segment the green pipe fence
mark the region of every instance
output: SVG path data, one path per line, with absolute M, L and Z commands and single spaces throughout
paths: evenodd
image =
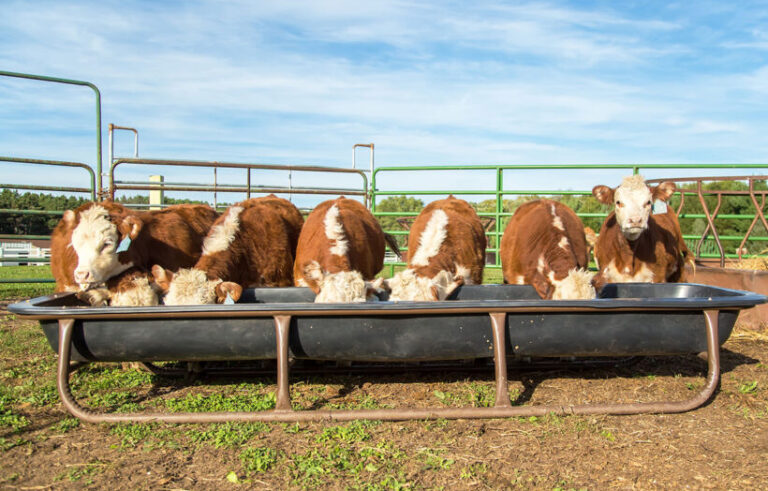
M 494 254 L 494 262 L 488 268 L 500 268 L 499 246 L 505 223 L 503 219 L 512 215 L 512 211 L 504 211 L 504 196 L 556 197 L 577 196 L 592 196 L 591 190 L 517 189 L 505 189 L 504 184 L 505 173 L 510 174 L 522 171 L 562 171 L 577 172 L 591 170 L 624 170 L 636 174 L 644 170 L 684 170 L 720 169 L 724 170 L 737 169 L 759 170 L 766 174 L 768 170 L 768 164 L 748 164 L 727 163 L 723 164 L 549 164 L 415 166 L 381 167 L 374 170 L 371 180 L 371 210 L 376 217 L 415 217 L 418 211 L 378 211 L 381 197 L 414 196 L 446 196 L 450 194 L 457 196 L 489 196 L 495 199 L 494 211 L 477 212 L 480 217 L 492 217 L 496 221 L 494 229 L 488 232 L 489 246 L 485 252 Z M 481 175 L 489 181 L 489 188 L 460 190 L 452 189 L 378 189 L 379 183 L 385 174 L 408 172 L 486 172 Z M 712 239 L 698 235 L 687 234 L 683 236 L 688 242 L 692 251 L 695 241 L 701 240 L 704 245 L 700 258 L 720 258 L 722 262 L 726 258 L 738 258 L 738 254 L 721 251 L 708 253 L 706 244 L 712 244 Z M 756 215 L 737 214 L 718 214 L 714 220 L 754 220 Z M 680 213 L 681 220 L 711 219 L 707 209 L 705 213 Z M 601 212 L 577 212 L 582 219 L 604 218 L 609 214 L 608 210 Z M 699 196 L 699 192 L 679 187 L 675 195 L 684 200 L 686 196 Z M 728 235 L 714 236 L 723 241 L 741 241 L 743 236 Z M 724 190 L 702 190 L 703 196 L 712 196 L 719 192 L 728 195 Z M 404 262 L 388 263 L 390 274 L 394 274 L 395 266 L 405 266 Z M 768 237 L 762 236 L 754 237 L 750 236 L 748 241 L 761 242 L 768 241 Z M 398 236 L 405 236 L 409 232 L 402 230 L 386 230 Z M 749 192 L 736 190 L 731 193 L 735 196 L 747 196 Z M 701 179 L 705 181 L 716 181 L 716 177 L 686 178 L 690 180 Z M 493 171 L 493 176 L 488 171 Z

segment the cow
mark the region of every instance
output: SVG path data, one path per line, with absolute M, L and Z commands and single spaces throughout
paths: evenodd
M 76 265 L 72 273 L 73 283 L 78 285 L 81 290 L 87 290 L 132 267 L 148 272 L 155 263 L 174 271 L 180 268 L 193 266 L 200 257 L 203 239 L 219 214 L 208 205 L 175 205 L 162 210 L 150 211 L 133 211 L 118 203 L 106 201 L 101 203 L 89 202 L 74 210 L 66 210 L 62 219 L 61 231 L 71 230 L 71 245 L 74 255 L 66 251 L 61 262 L 56 263 L 56 270 L 68 274 L 72 264 L 67 262 L 76 256 Z
M 76 292 L 79 299 L 93 306 L 111 305 L 116 306 L 149 306 L 158 304 L 157 286 L 152 280 L 151 275 L 136 268 L 131 268 L 107 280 L 105 285 L 84 290 L 74 281 L 74 273 L 78 260 L 77 254 L 71 245 L 73 226 L 73 222 L 61 219 L 53 231 L 51 237 L 51 268 L 55 283 L 55 292 Z
M 316 295 L 315 302 L 321 303 L 342 302 L 362 302 L 375 296 L 376 288 L 370 282 L 383 266 L 385 242 L 399 255 L 396 239 L 382 231 L 380 224 L 362 204 L 342 196 L 321 203 L 309 214 L 299 237 L 294 268 L 294 285 L 312 288 Z
M 583 224 L 577 215 L 567 206 L 557 201 L 546 199 L 541 199 L 525 203 L 516 210 L 506 227 L 502 238 L 500 251 L 504 282 L 512 284 L 531 284 L 543 299 L 563 300 L 568 299 L 594 299 L 596 294 L 592 281 L 594 274 L 588 271 L 589 260 L 588 247 Z
M 76 292 L 81 289 L 74 279 L 74 272 L 77 265 L 77 255 L 71 245 L 73 225 L 73 221 L 62 219 L 58 223 L 52 232 L 51 237 L 51 252 L 50 266 L 55 282 L 55 292 Z
M 383 286 L 390 291 L 389 301 L 433 301 L 444 300 L 458 287 L 463 284 L 481 284 L 485 260 L 485 252 L 487 241 L 483 227 L 475 210 L 465 201 L 450 195 L 448 198 L 432 202 L 421 211 L 411 227 L 408 242 L 408 259 L 407 268 L 384 282 Z
M 93 306 L 154 306 L 159 304 L 159 287 L 150 273 L 143 271 L 138 268 L 131 268 L 108 279 L 103 286 L 77 292 L 77 297 Z
M 694 258 L 683 240 L 677 215 L 666 202 L 677 189 L 673 182 L 665 181 L 654 187 L 649 187 L 641 175 L 633 175 L 623 179 L 622 184 L 614 189 L 604 185 L 594 186 L 592 193 L 600 203 L 615 206 L 613 210 L 603 223 L 595 248 L 595 257 L 599 272 L 596 283 L 619 282 L 685 282 L 687 277 L 685 263 L 694 263 Z
M 304 221 L 300 212 L 291 202 L 273 195 L 243 201 L 232 206 L 218 218 L 211 228 L 203 243 L 202 256 L 192 268 L 184 268 L 175 273 L 166 270 L 160 265 L 156 265 L 151 269 L 155 280 L 165 294 L 164 303 L 168 305 L 187 305 L 224 303 L 228 296 L 234 303 L 239 299 L 243 288 L 259 286 L 268 287 L 293 286 L 293 267 L 298 239 Z

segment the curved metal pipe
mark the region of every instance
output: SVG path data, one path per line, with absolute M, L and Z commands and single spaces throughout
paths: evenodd
M 689 411 L 702 405 L 715 393 L 719 380 L 718 310 L 704 311 L 706 328 L 708 369 L 706 384 L 694 397 L 682 401 L 664 402 L 572 405 L 503 406 L 484 408 L 409 408 L 395 409 L 294 411 L 290 409 L 290 400 L 286 399 L 288 370 L 287 363 L 287 342 L 289 334 L 289 316 L 275 320 L 279 346 L 283 338 L 284 363 L 278 363 L 278 406 L 275 410 L 259 412 L 166 413 L 116 413 L 108 414 L 96 413 L 79 405 L 72 395 L 69 380 L 72 335 L 75 325 L 74 319 L 63 319 L 59 321 L 59 352 L 57 385 L 63 405 L 71 414 L 86 422 L 140 422 L 161 421 L 173 423 L 215 423 L 233 421 L 256 421 L 279 422 L 308 421 L 347 421 L 359 419 L 387 420 L 485 418 L 503 418 L 521 416 L 541 416 L 551 413 L 562 415 L 571 414 L 614 414 L 673 413 Z M 491 325 L 502 326 L 501 316 L 497 316 Z M 499 347 L 504 345 L 497 340 L 495 334 L 495 345 Z M 497 365 L 497 374 L 502 370 Z

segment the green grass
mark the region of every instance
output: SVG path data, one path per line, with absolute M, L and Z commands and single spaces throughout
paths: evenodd
M 0 283 L 0 299 L 30 298 L 49 294 L 53 293 L 54 287 L 54 283 Z M 0 267 L 0 279 L 26 279 L 30 278 L 37 279 L 49 279 L 53 277 L 49 265 L 44 266 L 4 266 Z

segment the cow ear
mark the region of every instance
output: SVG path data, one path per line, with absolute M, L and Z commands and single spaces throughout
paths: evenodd
M 72 210 L 66 210 L 63 215 L 62 220 L 70 226 L 74 224 L 75 220 L 75 212 Z
M 151 271 L 154 281 L 160 288 L 163 293 L 167 293 L 170 287 L 170 285 L 173 279 L 173 273 L 164 269 L 158 264 L 152 266 Z
M 240 298 L 242 294 L 242 288 L 239 284 L 232 282 L 220 282 L 216 287 L 217 303 L 221 304 L 225 302 L 228 295 L 232 300 L 233 302 L 237 302 Z
M 591 281 L 593 288 L 594 286 L 595 291 L 598 295 L 607 282 L 601 271 L 593 276 Z
M 542 299 L 552 299 L 553 293 L 552 285 L 540 274 L 535 274 L 532 280 L 532 284 Z
M 385 278 L 381 277 L 369 283 L 371 288 L 382 291 L 391 292 L 391 288 L 388 282 Z
M 674 182 L 664 181 L 657 186 L 652 189 L 652 196 L 654 200 L 659 200 L 666 201 L 673 195 L 676 190 L 676 186 Z
M 323 281 L 324 275 L 322 269 L 317 261 L 312 261 L 305 266 L 303 271 L 304 275 L 307 279 L 311 280 L 319 284 Z
M 465 282 L 465 278 L 462 276 L 455 276 L 452 283 L 450 283 L 446 289 L 445 296 L 444 298 L 448 298 L 458 287 L 462 286 Z
M 131 240 L 135 240 L 141 230 L 143 226 L 143 221 L 138 216 L 134 215 L 127 215 L 119 222 L 118 226 L 118 230 L 121 236 L 130 238 Z
M 597 200 L 605 205 L 613 205 L 613 189 L 600 184 L 592 188 L 592 194 Z
M 459 286 L 464 283 L 464 279 L 462 276 L 458 276 L 451 278 L 450 274 L 446 271 L 442 271 L 431 279 L 431 291 L 434 300 L 444 300 Z

